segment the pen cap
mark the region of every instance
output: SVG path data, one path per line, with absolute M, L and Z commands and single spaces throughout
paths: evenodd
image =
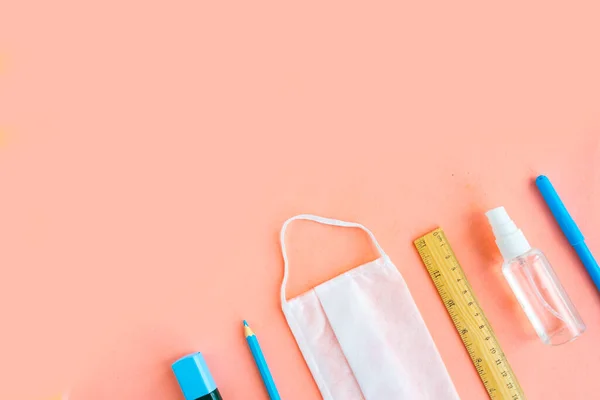
M 172 364 L 172 369 L 177 379 L 186 400 L 196 400 L 211 393 L 217 389 L 216 384 L 201 353 L 197 352 L 181 358 Z
M 541 194 L 564 234 L 571 245 L 575 245 L 585 240 L 584 237 L 558 195 L 549 179 L 543 175 L 539 175 L 536 180 L 536 184 Z
M 505 260 L 510 260 L 531 250 L 531 247 L 522 231 L 520 230 L 508 215 L 504 207 L 498 207 L 487 212 L 486 215 L 496 238 L 496 243 Z

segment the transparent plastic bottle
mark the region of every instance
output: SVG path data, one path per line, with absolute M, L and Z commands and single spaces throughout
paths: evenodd
M 520 304 L 541 340 L 547 345 L 558 345 L 572 341 L 583 333 L 586 328 L 580 316 L 569 298 L 546 257 L 540 250 L 532 249 L 523 233 L 509 217 L 504 207 L 499 207 L 486 213 L 495 235 L 497 245 L 505 260 L 501 270 Z

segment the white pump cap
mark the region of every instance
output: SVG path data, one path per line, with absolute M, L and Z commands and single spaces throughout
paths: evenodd
M 498 207 L 487 212 L 486 215 L 496 238 L 496 243 L 505 260 L 510 260 L 531 250 L 531 247 L 522 231 L 518 229 L 515 223 L 511 220 L 504 207 Z

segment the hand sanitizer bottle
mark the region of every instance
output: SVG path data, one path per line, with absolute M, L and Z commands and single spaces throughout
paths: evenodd
M 531 248 L 524 234 L 515 224 L 508 215 L 503 206 L 487 211 L 486 215 L 492 227 L 496 240 L 497 245 L 504 258 L 502 271 L 517 299 L 541 340 L 547 345 L 559 345 L 573 340 L 583 333 L 586 328 L 577 311 L 569 298 L 544 254 L 539 250 Z

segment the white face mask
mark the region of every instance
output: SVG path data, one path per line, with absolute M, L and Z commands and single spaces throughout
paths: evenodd
M 434 400 L 459 399 L 448 373 L 402 276 L 377 242 L 373 234 L 362 225 L 310 215 L 299 215 L 286 221 L 282 228 L 280 237 L 284 262 L 284 274 L 281 290 L 282 308 L 295 339 L 325 400 L 352 400 L 356 399 L 377 400 Z M 370 236 L 381 257 L 374 261 L 360 266 L 319 285 L 299 296 L 287 301 L 285 291 L 288 278 L 288 262 L 285 243 L 285 233 L 288 225 L 295 220 L 308 220 L 335 226 L 360 228 Z

